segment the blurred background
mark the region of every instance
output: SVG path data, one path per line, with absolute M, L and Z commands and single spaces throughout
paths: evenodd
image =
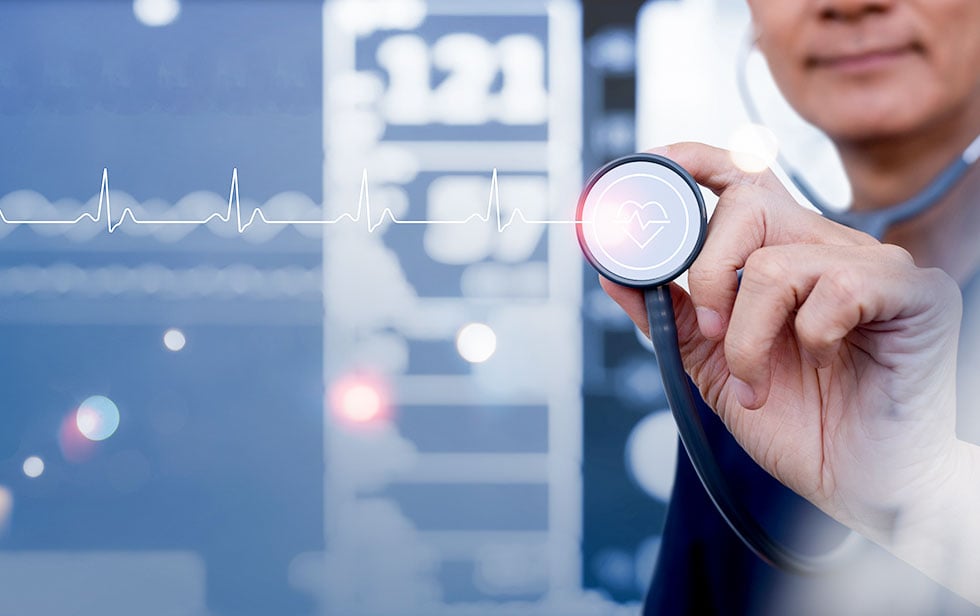
M 766 165 L 782 143 L 788 159 L 805 150 L 817 183 L 843 204 L 847 196 L 828 146 L 785 108 L 758 58 L 746 58 L 747 77 L 770 129 L 749 124 L 735 91 L 736 60 L 749 32 L 745 5 L 722 0 L 290 0 L 10 0 L 0 4 L 0 453 L 0 615 L 636 614 L 656 560 L 678 447 L 653 356 L 583 263 L 570 224 L 584 176 L 611 158 L 670 141 L 696 139 L 755 153 Z

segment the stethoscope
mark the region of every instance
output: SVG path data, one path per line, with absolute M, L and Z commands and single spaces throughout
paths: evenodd
M 695 471 L 714 505 L 738 537 L 762 559 L 776 567 L 797 573 L 812 573 L 824 570 L 842 558 L 843 551 L 850 552 L 857 536 L 853 534 L 831 553 L 818 556 L 801 555 L 774 540 L 730 489 L 709 445 L 679 351 L 673 306 L 668 284 L 687 269 L 697 256 L 704 242 L 707 226 L 706 209 L 700 190 L 691 176 L 675 162 L 654 154 L 635 154 L 612 161 L 597 171 L 589 180 L 579 199 L 576 215 L 578 240 L 586 258 L 600 274 L 619 284 L 640 289 L 644 295 L 652 345 L 660 370 L 667 398 L 680 438 Z
M 708 442 L 680 354 L 669 283 L 683 273 L 697 257 L 703 245 L 707 227 L 706 209 L 699 187 L 689 173 L 673 161 L 658 155 L 639 153 L 617 159 L 600 168 L 589 179 L 578 201 L 575 224 L 579 243 L 587 260 L 603 276 L 616 283 L 643 290 L 652 345 L 661 373 L 666 395 L 683 447 L 714 506 L 743 543 L 764 561 L 787 572 L 806 574 L 821 573 L 850 558 L 865 541 L 853 531 L 839 546 L 821 555 L 802 554 L 774 540 L 729 487 Z M 776 161 L 804 196 L 827 217 L 880 238 L 889 227 L 923 212 L 947 195 L 980 155 L 980 136 L 922 192 L 895 206 L 871 212 L 841 212 L 828 207 L 812 188 L 780 154 Z M 748 90 L 745 65 L 751 45 L 741 55 L 738 70 L 739 91 L 752 122 L 763 123 Z

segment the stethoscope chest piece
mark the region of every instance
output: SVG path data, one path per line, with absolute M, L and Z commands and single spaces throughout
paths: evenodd
M 697 256 L 703 244 L 707 226 L 705 206 L 699 187 L 684 169 L 669 159 L 654 154 L 635 154 L 612 161 L 600 169 L 591 177 L 581 195 L 576 214 L 578 239 L 586 258 L 602 275 L 619 284 L 640 288 L 654 287 L 668 283 L 686 270 Z

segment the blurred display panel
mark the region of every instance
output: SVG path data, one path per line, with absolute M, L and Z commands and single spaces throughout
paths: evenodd
M 300 553 L 322 550 L 322 239 L 317 230 L 256 225 L 240 235 L 233 221 L 194 226 L 138 225 L 129 217 L 194 219 L 227 209 L 233 169 L 238 168 L 242 208 L 263 207 L 270 216 L 320 217 L 322 194 L 322 99 L 321 6 L 315 3 L 174 2 L 181 14 L 164 28 L 156 2 L 21 2 L 0 3 L 0 208 L 9 219 L 78 220 L 77 224 L 0 224 L 0 359 L 3 369 L 0 483 L 8 497 L 9 520 L 0 531 L 0 614 L 304 614 L 315 608 L 313 597 L 289 583 L 289 564 Z M 105 168 L 114 218 L 95 219 Z
M 310 0 L 225 2 L 218 0 L 13 0 L 0 3 L 0 358 L 4 425 L 0 432 L 0 614 L 257 616 L 446 614 L 582 616 L 635 613 L 657 552 L 675 445 L 655 365 L 627 318 L 586 273 L 572 223 L 583 172 L 635 148 L 635 0 Z
M 363 211 L 368 192 L 375 231 L 324 237 L 325 367 L 330 398 L 325 437 L 327 509 L 339 514 L 326 520 L 328 607 L 346 614 L 456 613 L 573 614 L 608 613 L 609 605 L 580 591 L 581 487 L 581 363 L 579 305 L 581 260 L 571 226 L 530 224 L 526 220 L 572 219 L 581 175 L 579 47 L 580 17 L 576 4 L 564 1 L 522 2 L 411 2 L 395 3 L 329 2 L 325 14 L 325 71 L 330 103 L 325 110 L 327 207 L 330 216 Z M 469 221 L 464 224 L 397 224 L 410 220 Z M 351 388 L 367 393 L 352 399 Z
M 583 585 L 622 603 L 640 602 L 648 588 L 658 550 L 673 474 L 676 439 L 654 356 L 627 316 L 600 288 L 595 271 L 588 267 L 584 273 L 583 322 L 584 373 L 583 392 Z M 593 168 L 636 150 L 636 84 L 637 49 L 635 20 L 641 1 L 586 4 L 583 77 L 585 96 L 584 113 L 587 167 Z

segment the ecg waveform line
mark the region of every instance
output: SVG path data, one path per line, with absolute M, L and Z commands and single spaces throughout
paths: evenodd
M 461 220 L 424 220 L 400 219 L 386 206 L 375 221 L 371 209 L 367 170 L 363 170 L 357 208 L 354 214 L 346 212 L 332 219 L 302 220 L 269 219 L 259 206 L 254 208 L 247 219 L 243 219 L 239 195 L 238 169 L 233 170 L 227 208 L 224 213 L 215 212 L 204 218 L 187 220 L 159 219 L 140 219 L 130 207 L 124 208 L 118 220 L 113 223 L 109 189 L 108 169 L 104 168 L 96 213 L 85 212 L 72 219 L 50 220 L 9 219 L 0 208 L 0 222 L 13 225 L 23 224 L 34 225 L 74 225 L 86 220 L 98 224 L 105 216 L 106 230 L 111 234 L 128 219 L 134 224 L 155 225 L 204 225 L 216 220 L 227 223 L 234 217 L 238 232 L 242 233 L 258 220 L 267 225 L 334 225 L 346 220 L 352 223 L 365 221 L 368 232 L 372 232 L 384 223 L 386 218 L 394 224 L 411 225 L 464 225 L 476 220 L 487 223 L 494 219 L 498 233 L 503 232 L 519 218 L 523 224 L 541 225 L 586 224 L 583 220 L 528 219 L 522 210 L 515 208 L 505 222 L 500 206 L 497 169 L 493 169 L 486 213 L 475 213 Z

